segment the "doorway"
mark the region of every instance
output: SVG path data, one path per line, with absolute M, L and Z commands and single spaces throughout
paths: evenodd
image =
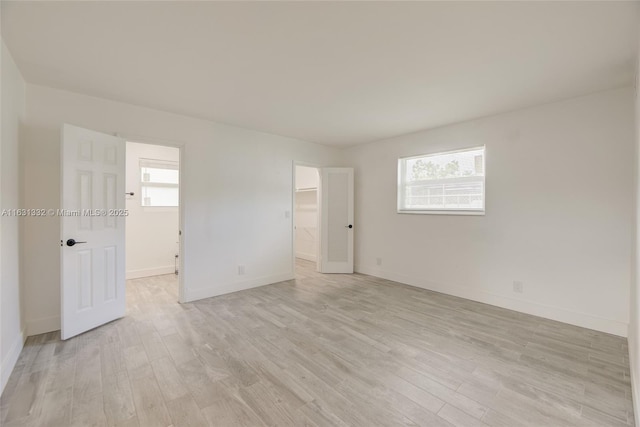
M 143 297 L 136 292 L 137 286 L 144 284 L 145 293 L 150 289 L 159 295 L 145 296 L 176 301 L 179 300 L 178 276 L 180 272 L 180 205 L 180 148 L 128 141 L 126 141 L 126 176 L 125 201 L 127 210 L 125 240 L 126 256 L 125 267 L 127 283 L 127 306 L 132 306 Z
M 302 273 L 307 276 L 312 276 L 316 273 L 353 273 L 354 260 L 353 256 L 354 182 L 354 169 L 345 167 L 319 167 L 294 161 L 292 173 L 293 177 L 293 188 L 292 255 L 293 271 L 298 278 Z
M 154 295 L 164 302 L 174 301 L 185 302 L 184 263 L 179 253 L 184 253 L 184 239 L 180 230 L 184 229 L 184 206 L 182 202 L 181 177 L 185 148 L 176 144 L 166 146 L 161 142 L 157 145 L 152 141 L 136 146 L 141 149 L 148 148 L 142 156 L 131 151 L 127 154 L 127 143 L 125 138 L 71 125 L 64 123 L 61 130 L 61 145 L 60 232 L 60 286 L 61 338 L 65 340 L 125 316 L 127 311 L 139 309 Z M 150 249 L 161 226 L 153 226 L 153 237 L 135 235 L 136 231 L 146 229 L 133 221 L 138 210 L 160 213 L 173 212 L 175 224 L 168 245 L 163 245 L 173 258 L 173 262 L 165 260 L 156 266 L 137 268 L 127 256 L 127 252 L 144 252 Z M 139 291 L 138 304 L 127 297 L 127 271 L 138 280 L 153 280 L 158 277 L 171 278 L 172 284 L 166 287 L 171 293 Z M 151 150 L 173 152 L 170 158 L 153 154 Z M 180 265 L 179 276 L 175 275 L 176 265 Z M 130 171 L 127 175 L 127 157 Z M 137 245 L 128 249 L 132 242 Z
M 306 276 L 318 270 L 317 265 L 319 258 L 319 174 L 318 168 L 309 166 L 295 165 L 295 173 L 294 180 L 295 184 L 294 201 L 294 251 L 296 276 Z

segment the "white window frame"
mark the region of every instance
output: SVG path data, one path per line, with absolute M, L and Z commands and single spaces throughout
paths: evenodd
M 144 187 L 169 188 L 175 188 L 179 190 L 179 183 L 168 183 L 149 181 L 144 181 L 142 169 L 146 167 L 160 169 L 175 170 L 179 170 L 179 161 L 140 158 L 139 162 L 140 184 L 140 205 L 144 208 L 174 208 L 179 206 L 179 197 L 176 205 L 144 205 Z
M 482 145 L 454 150 L 431 153 L 398 158 L 397 169 L 397 213 L 402 214 L 425 214 L 448 215 L 485 215 L 486 197 L 486 146 Z M 482 181 L 483 191 L 482 204 L 482 208 L 427 208 L 423 209 L 407 208 L 403 206 L 405 199 L 406 201 L 405 192 L 408 184 L 405 181 L 407 160 L 420 159 L 427 159 L 427 158 L 483 149 L 483 164 L 482 168 L 483 172 Z M 460 180 L 464 179 L 461 176 Z

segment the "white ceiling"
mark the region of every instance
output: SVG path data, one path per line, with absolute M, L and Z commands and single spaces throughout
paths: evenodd
M 87 94 L 331 145 L 351 145 L 569 97 L 633 84 L 638 8 L 637 2 L 200 2 L 11 2 L 2 0 L 2 36 L 28 82 Z

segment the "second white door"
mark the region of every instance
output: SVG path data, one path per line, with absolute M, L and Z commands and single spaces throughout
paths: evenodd
M 321 229 L 320 250 L 321 254 L 320 267 L 320 273 L 353 273 L 354 217 L 354 168 L 322 168 L 320 181 L 321 207 Z

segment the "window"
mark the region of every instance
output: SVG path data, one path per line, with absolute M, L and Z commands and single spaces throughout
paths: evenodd
M 145 159 L 140 159 L 141 195 L 141 206 L 161 207 L 178 206 L 179 198 L 179 171 L 178 162 L 172 161 Z
M 485 146 L 475 148 L 404 158 L 400 158 L 398 162 L 398 213 L 426 213 L 483 214 L 485 205 Z

